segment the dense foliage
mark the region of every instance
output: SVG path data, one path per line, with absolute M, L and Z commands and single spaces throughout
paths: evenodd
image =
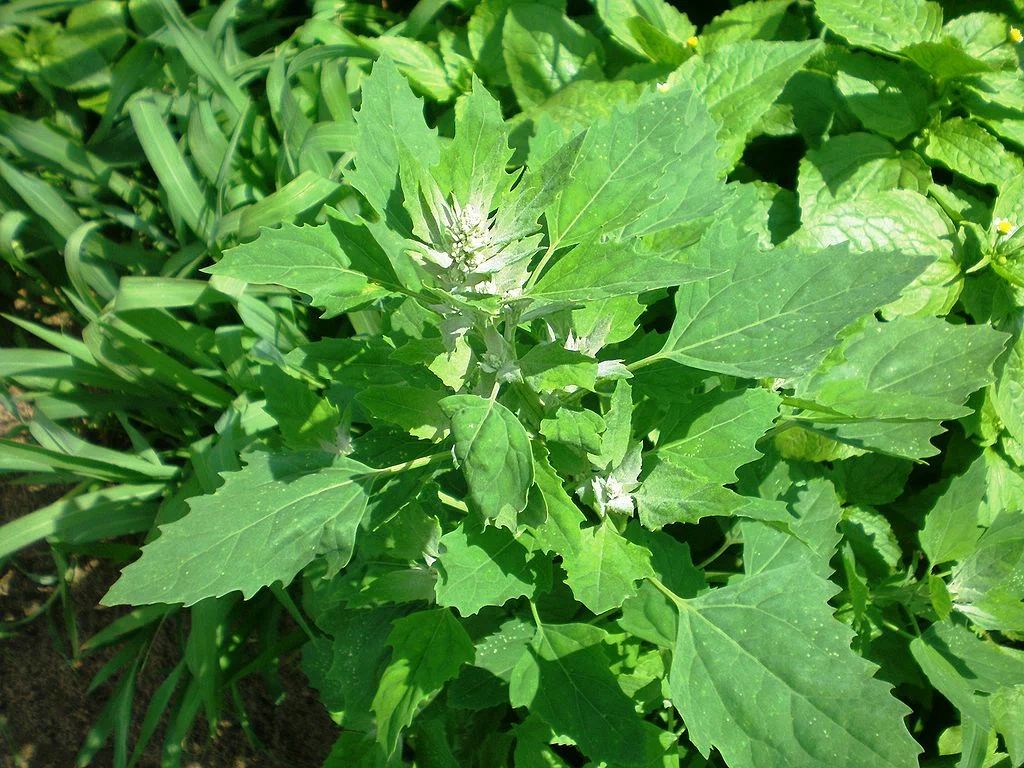
M 408 9 L 319 0 L 312 7 L 253 0 L 182 9 L 172 0 L 15 1 L 0 9 L 0 238 L 11 347 L 0 352 L 5 401 L 21 426 L 0 443 L 0 468 L 26 482 L 70 485 L 61 500 L 0 527 L 0 559 L 45 539 L 61 572 L 70 556 L 101 555 L 125 566 L 103 604 L 133 606 L 75 652 L 120 648 L 100 674 L 120 682 L 78 757 L 83 766 L 110 739 L 116 766 L 134 765 L 160 729 L 164 765 L 180 765 L 179 744 L 203 712 L 212 730 L 225 708 L 244 716 L 237 683 L 293 653 L 341 729 L 327 766 L 660 766 L 1021 766 L 1024 762 L 1024 91 L 1020 1 L 762 0 L 735 5 L 611 0 L 568 6 L 558 0 L 423 0 Z M 182 660 L 159 689 L 129 744 L 134 685 L 155 637 L 175 625 L 182 635 Z

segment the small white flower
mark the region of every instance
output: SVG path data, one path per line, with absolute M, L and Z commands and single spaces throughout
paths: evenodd
M 997 235 L 998 240 L 1001 242 L 1013 236 L 1020 228 L 1007 218 L 995 217 L 992 225 Z
M 671 89 L 671 84 L 667 81 L 663 82 L 659 82 L 656 86 L 656 88 L 659 93 L 665 93 Z

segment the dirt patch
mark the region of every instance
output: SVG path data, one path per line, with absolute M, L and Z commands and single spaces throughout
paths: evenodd
M 118 676 L 89 692 L 89 683 L 118 650 L 118 646 L 76 659 L 72 652 L 75 637 L 80 644 L 125 611 L 99 607 L 98 601 L 118 576 L 118 568 L 92 557 L 70 557 L 66 596 L 55 595 L 57 566 L 48 547 L 41 545 L 21 551 L 13 561 L 0 565 L 0 622 L 8 624 L 32 618 L 0 635 L 0 767 L 5 768 L 71 768 L 81 747 L 115 687 Z M 275 704 L 259 677 L 245 680 L 239 686 L 251 727 L 265 747 L 255 750 L 235 717 L 224 716 L 213 739 L 207 737 L 205 716 L 199 715 L 194 732 L 184 747 L 182 765 L 193 768 L 320 768 L 338 732 L 297 666 L 297 658 L 282 659 L 281 679 L 286 692 L 281 703 Z M 137 685 L 129 749 L 133 746 L 145 709 L 159 685 L 181 659 L 181 646 L 176 634 L 164 630 L 155 637 Z M 8 481 L 0 486 L 0 525 L 52 502 L 68 489 L 54 486 L 27 486 Z M 164 734 L 161 726 L 139 764 L 144 768 L 157 768 Z M 95 755 L 91 765 L 106 768 L 114 763 L 110 745 Z M 18 422 L 0 408 L 0 435 Z

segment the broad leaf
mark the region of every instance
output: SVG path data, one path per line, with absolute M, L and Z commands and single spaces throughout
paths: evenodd
M 225 475 L 225 483 L 214 494 L 192 498 L 190 514 L 162 528 L 160 537 L 144 547 L 140 559 L 123 570 L 121 577 L 103 599 L 104 604 L 182 603 L 186 605 L 239 590 L 247 598 L 276 581 L 287 585 L 320 551 L 335 551 L 344 562 L 351 556 L 358 527 L 366 513 L 376 474 L 375 470 L 349 458 L 324 452 L 308 452 L 278 455 L 260 452 L 249 455 L 245 469 Z
M 759 768 L 766 765 L 858 767 L 864 765 L 914 767 L 921 749 L 907 731 L 902 718 L 910 711 L 893 697 L 887 684 L 873 678 L 874 668 L 850 650 L 851 630 L 833 618 L 827 602 L 837 589 L 800 564 L 758 574 L 691 600 L 680 601 L 678 633 L 670 676 L 672 700 L 683 716 L 691 739 L 705 757 L 715 745 L 731 768 Z
M 534 556 L 509 532 L 503 529 L 491 527 L 478 531 L 468 531 L 461 525 L 440 538 L 441 548 L 437 566 L 440 575 L 435 588 L 438 604 L 454 607 L 462 617 L 473 615 L 486 606 L 500 606 L 512 599 L 522 596 L 532 597 L 541 578 L 542 562 Z
M 650 554 L 648 550 L 633 543 L 617 532 L 609 520 L 582 530 L 578 549 L 570 555 L 563 556 L 563 565 L 567 574 L 566 582 L 579 602 L 583 603 L 593 614 L 600 614 L 622 605 L 623 601 L 636 593 L 636 582 L 654 574 L 650 564 Z
M 858 333 L 844 342 L 841 348 L 842 360 L 811 376 L 798 390 L 799 395 L 839 412 L 858 417 L 919 420 L 928 419 L 940 420 L 962 417 L 972 412 L 964 404 L 970 394 L 995 379 L 992 366 L 1006 344 L 1007 336 L 984 325 L 955 325 L 933 317 L 897 318 L 888 323 L 870 322 Z
M 534 481 L 534 467 L 529 436 L 514 414 L 497 401 L 470 395 L 454 395 L 440 401 L 440 406 L 451 422 L 451 430 L 455 443 L 455 456 L 469 486 L 469 497 L 474 510 L 485 524 L 494 524 L 515 529 L 517 515 L 526 507 L 528 492 Z
M 896 298 L 900 290 L 922 271 L 931 258 L 896 254 L 853 254 L 843 245 L 819 251 L 805 251 L 784 247 L 765 252 L 758 250 L 752 235 L 738 234 L 729 226 L 716 226 L 695 249 L 699 252 L 692 260 L 699 266 L 719 266 L 728 270 L 724 275 L 681 287 L 676 296 L 677 316 L 660 355 L 697 368 L 746 377 L 793 377 L 814 366 L 834 344 L 837 332 L 857 318 Z M 873 268 L 865 273 L 864 264 L 869 261 Z
M 690 83 L 705 99 L 710 115 L 718 122 L 719 156 L 727 168 L 732 168 L 740 158 L 746 141 L 758 122 L 782 91 L 788 81 L 818 49 L 818 42 L 783 42 L 752 40 L 728 45 L 705 56 L 696 56 L 688 60 L 668 81 Z
M 372 707 L 377 716 L 378 740 L 390 755 L 395 753 L 399 746 L 402 732 L 413 720 L 418 711 L 437 693 L 446 682 L 454 678 L 463 664 L 472 662 L 474 655 L 472 642 L 460 623 L 454 618 L 448 609 L 440 608 L 415 613 L 395 621 L 387 643 L 393 648 L 392 657 L 380 680 Z
M 814 10 L 829 29 L 847 39 L 852 45 L 894 52 L 916 43 L 931 41 L 938 37 L 942 26 L 942 10 L 938 3 L 922 0 L 818 0 Z
M 524 706 L 550 724 L 556 731 L 572 738 L 583 753 L 591 758 L 625 766 L 641 765 L 642 757 L 635 748 L 645 740 L 644 722 L 636 712 L 632 703 L 618 685 L 602 645 L 608 634 L 600 628 L 585 624 L 545 625 L 538 627 L 530 652 L 523 656 L 513 673 L 510 685 L 510 699 L 513 706 Z
M 986 487 L 986 471 L 984 457 L 978 457 L 965 472 L 952 478 L 946 483 L 928 512 L 919 536 L 922 548 L 933 565 L 964 558 L 972 552 L 981 533 L 979 527 L 979 511 L 985 497 Z
M 385 295 L 387 291 L 370 282 L 367 277 L 354 267 L 353 262 L 327 224 L 300 227 L 285 224 L 279 229 L 262 229 L 257 240 L 228 249 L 219 263 L 205 270 L 211 274 L 231 277 L 255 284 L 278 284 L 309 295 L 313 304 L 324 309 L 326 317 L 334 316 Z M 352 227 L 348 231 L 361 239 L 351 243 L 357 248 L 380 251 L 365 228 Z

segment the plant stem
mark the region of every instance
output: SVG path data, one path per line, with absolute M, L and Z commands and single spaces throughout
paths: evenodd
M 373 470 L 372 474 L 389 474 L 416 469 L 438 463 L 449 458 L 451 454 L 447 452 L 443 452 L 415 459 L 402 463 L 383 468 Z
M 647 580 L 675 604 L 679 608 L 684 607 L 685 601 L 680 598 L 655 577 L 648 576 Z

